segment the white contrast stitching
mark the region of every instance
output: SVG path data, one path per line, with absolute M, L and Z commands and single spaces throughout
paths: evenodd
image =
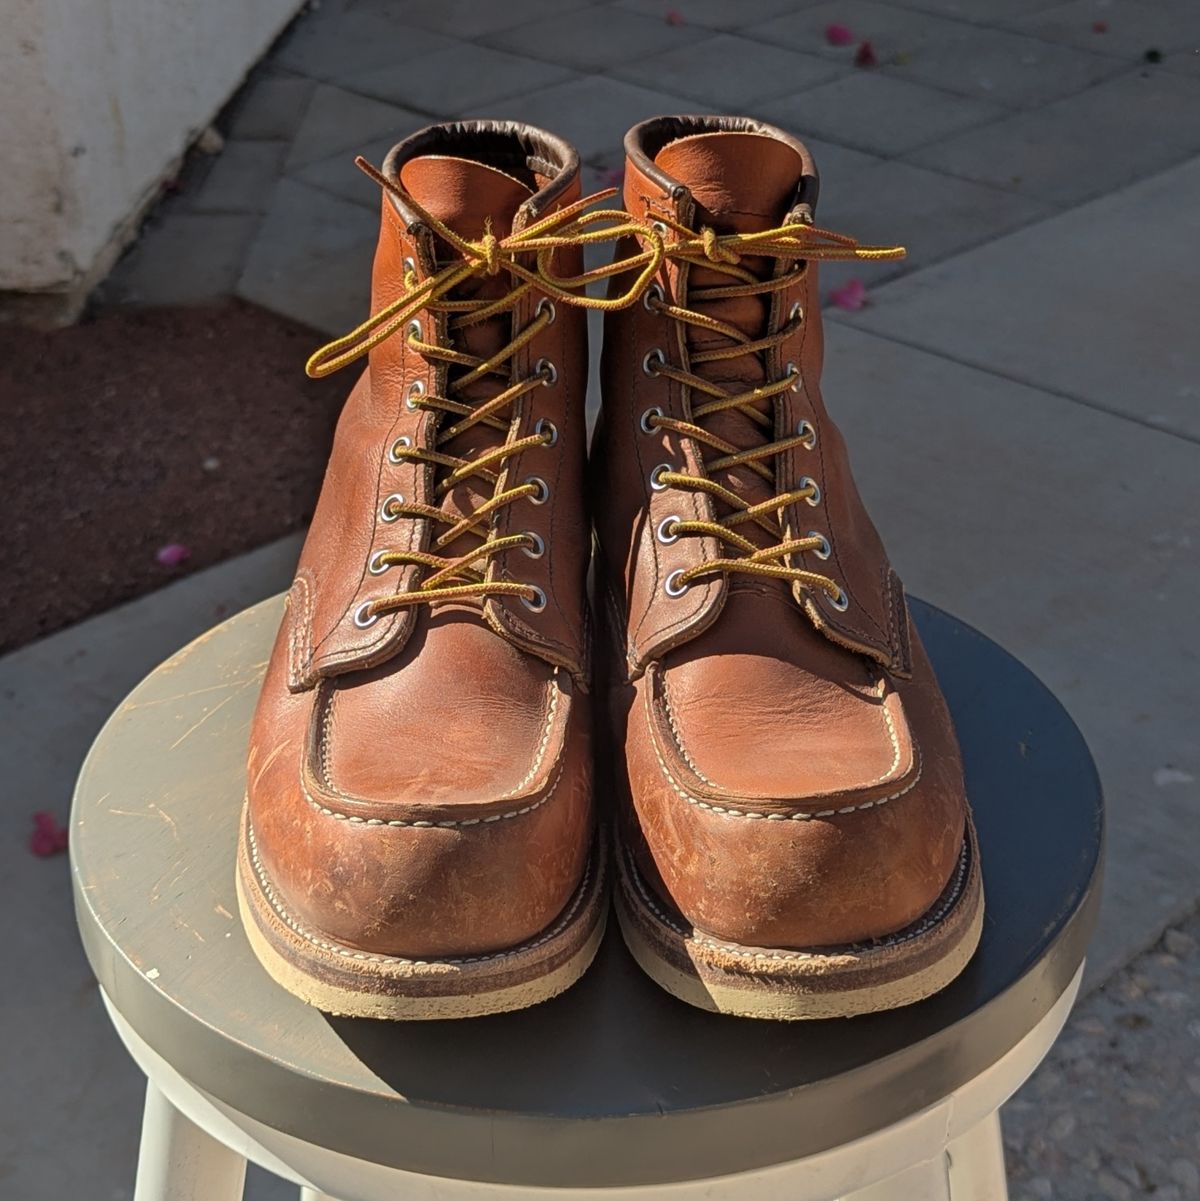
M 877 808 L 902 797 L 915 788 L 921 777 L 923 768 L 923 761 L 918 749 L 916 773 L 913 778 L 905 787 L 890 795 L 848 806 L 817 811 L 801 811 L 765 813 L 719 805 L 696 798 L 682 788 L 667 766 L 658 747 L 647 706 L 646 719 L 652 746 L 659 765 L 675 793 L 689 804 L 709 812 L 724 816 L 754 820 L 810 820 L 850 814 L 855 812 Z
M 676 748 L 693 773 L 706 784 L 715 788 L 722 788 L 701 771 L 685 747 L 675 717 L 669 694 L 667 682 L 665 674 L 662 679 L 663 704 L 674 739 Z M 863 787 L 869 787 L 887 780 L 895 771 L 900 762 L 902 751 L 894 724 L 886 705 L 886 681 L 881 678 L 878 685 L 877 694 L 893 750 L 892 762 L 884 772 L 873 780 L 866 783 Z
M 341 814 L 322 805 L 311 796 L 304 781 L 302 763 L 301 768 L 301 786 L 307 801 L 325 816 L 372 825 L 411 826 L 421 827 L 430 826 L 444 827 L 467 826 L 518 816 L 531 811 L 549 800 L 550 794 L 534 804 L 511 812 L 485 818 L 431 823 L 427 822 L 385 821 L 381 819 L 364 819 Z M 546 722 L 533 764 L 524 778 L 511 790 L 495 799 L 502 800 L 516 796 L 533 779 L 543 762 L 548 745 L 557 707 L 559 691 L 553 685 L 559 670 L 556 666 L 548 686 L 550 696 Z M 332 695 L 327 703 L 323 720 L 320 759 L 322 782 L 340 799 L 354 799 L 334 788 L 330 777 L 327 754 L 333 713 L 333 700 Z M 559 779 L 556 775 L 551 794 Z
M 663 911 L 642 880 L 630 855 L 626 852 L 626 875 L 630 877 L 640 898 L 661 922 L 691 943 L 708 947 L 738 958 L 759 961 L 773 960 L 788 961 L 823 959 L 848 954 L 861 954 L 897 946 L 917 938 L 942 921 L 961 897 L 969 866 L 969 842 L 965 838 L 955 873 L 937 904 L 915 923 L 894 934 L 873 941 L 835 946 L 812 952 L 775 952 L 740 950 L 735 945 L 718 941 L 699 934 L 694 927 L 685 927 Z
M 251 823 L 247 817 L 246 828 L 249 853 L 260 887 L 277 915 L 294 932 L 315 945 L 343 957 L 359 961 L 417 966 L 462 965 L 514 957 L 533 949 L 557 937 L 575 917 L 586 897 L 593 870 L 592 856 L 589 856 L 587 867 L 571 903 L 555 925 L 534 939 L 505 950 L 481 955 L 451 958 L 414 959 L 358 952 L 320 938 L 306 928 L 288 913 L 272 887 L 259 858 L 256 841 Z
M 566 766 L 561 766 L 545 795 L 541 799 L 516 809 L 478 818 L 434 821 L 369 818 L 341 813 L 324 806 L 310 794 L 304 776 L 303 763 L 299 775 L 302 792 L 310 805 L 324 816 L 356 824 L 402 828 L 462 828 L 512 819 L 532 812 L 542 807 L 553 798 Z

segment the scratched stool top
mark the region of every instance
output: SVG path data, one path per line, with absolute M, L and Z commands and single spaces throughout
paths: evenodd
M 595 964 L 579 984 L 551 1002 L 517 1013 L 459 1021 L 399 1023 L 328 1017 L 280 990 L 255 960 L 240 926 L 234 889 L 235 848 L 249 723 L 283 603 L 276 598 L 249 609 L 201 637 L 147 677 L 109 719 L 84 764 L 73 805 L 71 844 L 77 916 L 89 960 L 111 1002 L 142 1039 L 194 1084 L 251 1117 L 299 1138 L 364 1159 L 427 1174 L 528 1186 L 616 1186 L 704 1178 L 793 1160 L 862 1137 L 935 1103 L 989 1067 L 1031 1030 L 1065 990 L 1082 961 L 1098 905 L 1103 820 L 1099 782 L 1083 739 L 1053 695 L 1014 658 L 968 626 L 916 600 L 912 608 L 956 721 L 980 840 L 987 907 L 981 948 L 964 973 L 944 992 L 910 1008 L 848 1020 L 780 1024 L 725 1017 L 690 1008 L 659 989 L 631 962 L 612 923 Z

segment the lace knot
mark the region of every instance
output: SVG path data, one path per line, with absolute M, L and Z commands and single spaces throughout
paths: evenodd
M 489 224 L 479 245 L 483 265 L 488 275 L 493 276 L 499 273 L 501 260 L 500 249 L 500 242 L 492 232 Z
M 701 238 L 703 253 L 709 260 L 715 263 L 725 263 L 736 266 L 740 261 L 740 255 L 736 252 L 721 244 L 719 236 L 712 227 L 704 226 L 701 230 Z

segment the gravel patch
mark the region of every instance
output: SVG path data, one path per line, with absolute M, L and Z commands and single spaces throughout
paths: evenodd
M 1131 1201 L 1150 1196 L 1156 1201 L 1189 1201 L 1200 1193 L 1200 913 L 1165 934 L 1157 946 L 1131 963 L 1078 1006 L 1055 1047 L 1029 1082 L 1003 1107 L 1004 1137 L 1012 1201 Z

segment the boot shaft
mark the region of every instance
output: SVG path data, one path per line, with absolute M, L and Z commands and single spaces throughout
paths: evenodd
M 869 253 L 814 227 L 817 169 L 805 146 L 779 129 L 745 118 L 667 117 L 634 126 L 626 138 L 625 206 L 667 242 L 667 260 L 641 304 L 607 315 L 602 373 L 603 407 L 593 451 L 598 532 L 610 596 L 624 636 L 630 673 L 717 625 L 732 590 L 751 587 L 788 594 L 805 626 L 902 674 L 910 658 L 903 594 L 854 484 L 843 439 L 825 409 L 820 387 L 823 353 L 817 259 Z M 695 575 L 705 565 L 792 542 L 804 547 L 769 559 L 786 571 L 748 580 L 734 571 Z M 743 509 L 778 498 L 785 503 L 766 514 L 771 532 Z M 748 546 L 702 531 L 733 529 Z M 782 447 L 766 460 L 753 457 L 767 443 Z M 731 406 L 727 398 L 759 392 L 752 400 Z M 703 481 L 703 486 L 674 486 L 682 478 Z M 806 574 L 802 583 L 787 577 L 792 568 Z

